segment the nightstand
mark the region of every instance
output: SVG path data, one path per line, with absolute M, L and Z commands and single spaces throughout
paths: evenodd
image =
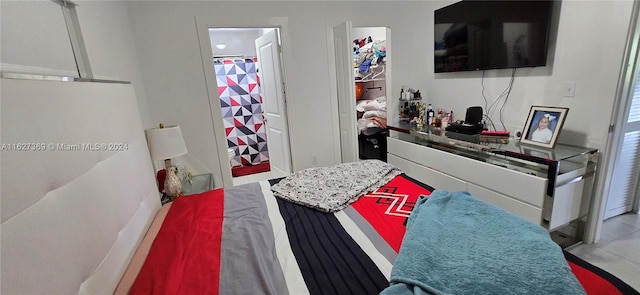
M 213 185 L 212 184 L 212 173 L 192 174 L 192 178 L 190 183 L 188 179 L 183 180 L 182 185 L 182 195 L 188 195 L 201 193 L 212 189 Z
M 191 182 L 187 179 L 183 179 L 182 184 L 182 195 L 188 195 L 201 193 L 209 190 L 213 189 L 213 174 L 203 165 L 199 162 L 195 160 L 191 159 L 186 155 L 181 157 L 180 157 L 173 160 L 175 165 L 183 165 L 187 171 L 191 173 Z

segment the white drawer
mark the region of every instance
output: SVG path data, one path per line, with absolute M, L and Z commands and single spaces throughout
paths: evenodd
M 470 194 L 478 199 L 499 207 L 511 213 L 524 218 L 538 225 L 542 223 L 542 208 L 538 208 L 488 189 L 479 186 L 472 183 L 467 183 L 467 190 Z
M 452 177 L 442 173 L 417 164 L 392 154 L 388 154 L 387 158 L 387 162 L 401 169 L 405 174 L 434 188 L 435 189 L 439 189 L 446 190 L 451 192 L 465 190 L 466 188 L 466 182 L 462 180 Z
M 577 181 L 571 182 L 555 188 L 554 198 L 548 197 L 547 201 L 552 203 L 551 208 L 544 208 L 550 211 L 549 229 L 552 230 L 569 223 L 579 217 L 581 203 L 582 199 L 584 183 L 584 179 L 581 178 Z
M 387 141 L 389 153 L 402 157 L 409 157 L 409 160 L 449 175 L 458 179 L 463 179 L 471 183 L 481 183 L 484 187 L 527 203 L 539 208 L 543 207 L 547 186 L 547 179 L 540 177 L 485 163 L 481 161 L 468 158 L 432 148 L 388 137 Z

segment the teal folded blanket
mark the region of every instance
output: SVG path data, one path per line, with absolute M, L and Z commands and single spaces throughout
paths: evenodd
M 391 274 L 390 286 L 381 293 L 386 295 L 401 294 L 585 294 L 584 290 L 571 271 L 559 246 L 552 241 L 547 231 L 542 227 L 487 203 L 478 200 L 465 192 L 448 193 L 442 190 L 436 190 L 428 197 L 420 196 L 407 222 L 407 231 Z

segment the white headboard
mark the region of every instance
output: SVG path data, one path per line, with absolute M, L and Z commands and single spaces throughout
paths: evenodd
M 1 83 L 1 189 L 0 193 L 1 231 L 1 294 L 112 294 L 132 255 L 160 206 L 160 199 L 133 88 L 130 84 L 20 80 L 2 78 Z M 17 151 L 26 148 L 30 151 Z

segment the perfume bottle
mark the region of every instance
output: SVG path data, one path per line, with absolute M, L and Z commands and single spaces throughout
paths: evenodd
M 435 121 L 435 127 L 440 127 L 441 125 L 442 120 L 444 116 L 444 113 L 441 107 L 440 109 L 439 107 Z

